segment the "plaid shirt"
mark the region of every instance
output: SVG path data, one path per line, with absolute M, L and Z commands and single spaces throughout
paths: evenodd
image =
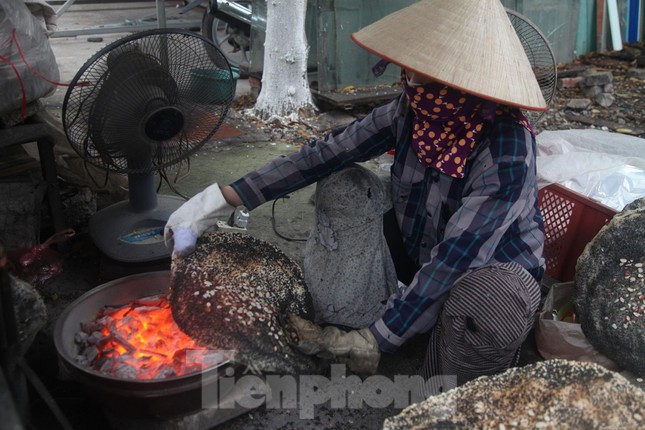
M 394 295 L 389 299 L 383 316 L 370 327 L 383 351 L 393 352 L 408 339 L 433 328 L 450 288 L 468 271 L 484 265 L 514 261 L 523 267 L 539 282 L 544 272 L 543 245 L 544 239 L 542 219 L 538 207 L 536 174 L 535 139 L 525 128 L 506 118 L 498 118 L 494 124 L 487 123 L 483 138 L 468 158 L 465 178 L 456 179 L 421 164 L 410 145 L 412 114 L 403 96 L 373 110 L 368 116 L 325 138 L 302 147 L 300 151 L 275 160 L 231 184 L 249 209 L 297 190 L 355 162 L 366 161 L 391 149 L 396 150 L 391 172 L 392 201 L 408 254 L 422 266 L 403 295 Z

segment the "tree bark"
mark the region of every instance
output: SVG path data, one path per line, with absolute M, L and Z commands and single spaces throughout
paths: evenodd
M 267 0 L 267 20 L 264 53 L 264 64 L 261 90 L 252 113 L 262 118 L 267 119 L 274 117 L 294 119 L 309 115 L 315 110 L 307 78 L 307 57 L 309 48 L 307 42 L 305 31 L 305 23 L 307 4 L 307 0 Z

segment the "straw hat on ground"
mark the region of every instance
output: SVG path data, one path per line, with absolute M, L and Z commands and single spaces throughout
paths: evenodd
M 353 34 L 352 39 L 364 49 L 400 66 L 450 86 L 492 101 L 531 110 L 544 111 L 547 106 L 527 56 L 502 4 L 497 0 L 423 0 L 391 14 Z

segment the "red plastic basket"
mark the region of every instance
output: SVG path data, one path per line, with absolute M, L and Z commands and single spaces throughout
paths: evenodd
M 546 261 L 546 273 L 551 277 L 562 282 L 573 281 L 577 260 L 587 244 L 591 241 L 601 228 L 609 222 L 618 211 L 588 198 L 559 184 L 552 184 L 539 190 L 539 204 L 543 217 L 546 236 L 544 254 Z

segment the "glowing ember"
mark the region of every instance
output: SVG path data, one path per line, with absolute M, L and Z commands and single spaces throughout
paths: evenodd
M 82 324 L 81 332 L 77 333 L 75 341 L 82 347 L 76 361 L 93 369 L 116 377 L 128 379 L 159 379 L 196 372 L 220 363 L 224 360 L 221 354 L 199 345 L 179 329 L 173 318 L 168 301 L 166 296 L 153 296 L 138 300 L 134 303 L 118 307 L 106 307 L 98 313 L 97 318 L 89 324 Z

